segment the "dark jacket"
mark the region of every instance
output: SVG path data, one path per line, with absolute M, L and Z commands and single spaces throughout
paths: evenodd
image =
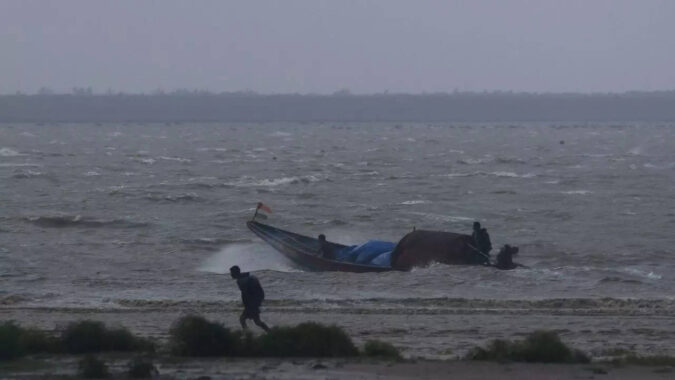
M 240 277 L 237 280 L 237 284 L 241 292 L 242 302 L 246 308 L 251 307 L 259 307 L 264 299 L 265 296 L 264 291 L 258 279 L 254 276 L 249 273 L 242 273 Z
M 328 242 L 324 241 L 325 242 L 320 242 L 319 255 L 324 258 L 332 260 L 336 259 L 335 258 L 335 254 L 332 246 Z
M 479 231 L 474 230 L 472 237 L 477 249 L 483 253 L 488 254 L 492 249 L 490 237 L 486 229 L 482 227 Z

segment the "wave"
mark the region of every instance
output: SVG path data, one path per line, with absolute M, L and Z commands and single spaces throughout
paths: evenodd
M 186 202 L 203 201 L 203 199 L 195 193 L 189 193 L 174 195 L 166 195 L 153 193 L 151 194 L 146 194 L 143 198 L 148 200 L 160 202 L 170 202 L 174 203 L 182 202 Z
M 474 221 L 474 218 L 459 216 L 453 216 L 437 214 L 432 213 L 416 212 L 410 212 L 410 214 L 422 216 L 422 217 L 436 221 L 443 222 L 461 222 Z
M 12 178 L 19 179 L 23 179 L 34 178 L 44 176 L 43 172 L 36 171 L 28 169 L 29 170 L 21 170 L 17 172 L 15 172 L 12 176 Z
M 470 158 L 464 158 L 457 160 L 457 163 L 467 165 L 478 165 L 492 162 L 495 159 L 491 158 L 474 159 Z
M 89 228 L 111 227 L 116 228 L 136 228 L 148 226 L 148 223 L 136 222 L 122 219 L 102 220 L 87 217 L 83 217 L 79 215 L 56 215 L 54 216 L 34 216 L 24 217 L 24 220 L 39 227 L 52 228 L 84 227 Z
M 402 205 L 408 205 L 423 204 L 430 203 L 429 201 L 423 200 L 409 200 L 411 201 L 406 201 L 399 203 Z
M 457 177 L 489 176 L 499 177 L 516 178 L 533 178 L 537 176 L 536 174 L 532 173 L 518 174 L 514 172 L 500 171 L 490 172 L 478 171 L 473 172 L 466 172 L 452 173 L 437 175 L 440 176 L 452 178 Z
M 43 167 L 43 165 L 30 163 L 0 163 L 0 167 Z
M 271 270 L 284 272 L 295 271 L 294 267 L 290 261 L 267 245 L 252 243 L 247 244 L 237 243 L 227 245 L 219 252 L 206 259 L 200 266 L 198 270 L 211 273 L 226 274 L 231 266 L 237 265 L 243 268 L 247 271 Z
M 563 194 L 570 195 L 585 195 L 592 194 L 593 192 L 589 190 L 571 190 L 569 191 L 564 191 L 560 192 Z
M 272 187 L 291 184 L 306 184 L 320 181 L 320 178 L 312 175 L 308 175 L 304 176 L 283 177 L 272 179 L 256 179 L 249 177 L 243 177 L 237 181 L 225 183 L 228 185 L 238 187 Z
M 161 156 L 157 157 L 162 160 L 173 161 L 179 162 L 182 163 L 190 163 L 193 161 L 190 159 L 179 157 Z
M 2 147 L 4 148 L 0 148 L 0 157 L 10 157 L 23 156 L 20 153 L 10 148 L 8 148 Z

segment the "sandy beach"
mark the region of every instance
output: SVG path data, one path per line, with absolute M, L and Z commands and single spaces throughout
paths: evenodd
M 643 355 L 673 355 L 672 344 L 675 332 L 672 303 L 661 301 L 634 303 L 617 300 L 592 301 L 588 300 L 562 301 L 547 306 L 525 301 L 454 300 L 436 301 L 434 305 L 375 309 L 365 309 L 327 303 L 321 307 L 317 305 L 288 304 L 271 300 L 263 313 L 264 320 L 273 325 L 291 325 L 306 321 L 315 321 L 342 326 L 360 347 L 368 339 L 378 339 L 394 344 L 405 357 L 405 363 L 381 362 L 364 359 L 200 359 L 172 358 L 160 353 L 155 362 L 164 378 L 195 378 L 206 375 L 215 378 L 346 379 L 401 378 L 524 379 L 589 379 L 609 374 L 611 379 L 666 379 L 672 376 L 671 367 L 614 366 L 603 362 L 613 359 L 612 351 L 623 350 Z M 187 314 L 199 314 L 236 330 L 239 307 L 237 303 L 222 303 L 159 302 L 121 308 L 33 308 L 5 306 L 0 311 L 0 320 L 16 320 L 23 325 L 58 331 L 69 322 L 83 319 L 98 320 L 113 326 L 125 326 L 138 335 L 153 338 L 161 344 L 166 342 L 169 328 L 176 319 Z M 565 343 L 590 355 L 594 362 L 583 365 L 566 365 L 511 363 L 506 364 L 460 360 L 469 349 L 495 338 L 518 339 L 537 329 L 548 329 L 558 332 Z M 76 372 L 76 358 L 70 356 L 48 357 L 43 360 L 49 364 L 40 372 L 13 372 L 10 377 L 20 378 L 54 373 L 68 375 Z M 103 355 L 112 371 L 122 373 L 130 354 Z

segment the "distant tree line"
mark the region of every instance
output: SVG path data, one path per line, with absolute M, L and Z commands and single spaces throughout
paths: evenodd
M 290 121 L 307 122 L 323 121 L 350 122 L 390 121 L 465 122 L 546 121 L 675 121 L 675 91 L 649 92 L 632 92 L 617 94 L 544 94 L 500 92 L 469 93 L 465 92 L 414 95 L 404 94 L 390 94 L 354 95 L 344 90 L 328 95 L 300 95 L 296 94 L 266 95 L 249 92 L 223 93 L 216 94 L 203 91 L 179 90 L 168 93 L 159 90 L 152 94 L 130 94 L 116 93 L 94 94 L 91 88 L 74 88 L 72 94 L 55 94 L 43 87 L 36 95 L 0 95 L 0 122 L 185 122 L 189 121 L 246 122 Z

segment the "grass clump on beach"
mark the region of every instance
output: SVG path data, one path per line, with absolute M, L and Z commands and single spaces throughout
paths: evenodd
M 512 341 L 497 339 L 490 342 L 485 348 L 481 347 L 474 348 L 466 355 L 466 359 L 474 360 L 510 361 L 527 362 L 562 363 L 587 363 L 591 361 L 586 354 L 578 350 L 570 348 L 561 341 L 557 333 L 552 331 L 540 330 L 529 334 L 524 340 L 516 341 Z
M 15 359 L 23 356 L 29 354 L 57 351 L 57 347 L 58 343 L 55 338 L 42 331 L 30 328 L 24 328 L 19 326 L 12 321 L 7 321 L 0 324 L 0 360 L 6 360 Z
M 191 356 L 198 357 L 217 356 L 234 355 L 240 350 L 241 342 L 239 335 L 234 333 L 219 323 L 211 322 L 200 316 L 190 315 L 181 318 L 174 323 L 169 331 L 170 337 L 170 349 L 173 354 L 181 356 Z
M 133 378 L 150 378 L 160 374 L 156 367 L 153 363 L 151 359 L 142 357 L 134 357 L 128 364 L 128 369 L 127 373 L 128 377 Z
M 84 378 L 105 378 L 109 377 L 108 366 L 101 360 L 92 355 L 87 355 L 79 361 L 78 366 L 79 375 Z
M 125 328 L 107 328 L 103 322 L 86 320 L 70 323 L 62 333 L 61 338 L 61 343 L 65 352 L 76 354 L 81 353 L 89 353 L 107 351 L 154 351 L 154 344 L 148 340 L 134 336 L 130 331 Z
M 336 326 L 328 326 L 311 322 L 304 323 L 291 327 L 274 327 L 267 333 L 256 337 L 249 332 L 232 332 L 221 324 L 209 321 L 201 316 L 192 315 L 181 318 L 174 323 L 170 330 L 170 350 L 173 354 L 181 356 L 229 356 L 252 357 L 345 357 L 358 355 L 358 351 L 351 339 L 342 329 Z
M 386 358 L 391 359 L 399 360 L 402 358 L 399 351 L 396 347 L 389 343 L 378 340 L 369 340 L 364 344 L 363 354 L 368 357 Z
M 306 322 L 292 327 L 276 327 L 258 338 L 259 348 L 259 356 L 274 357 L 346 357 L 358 355 L 358 351 L 351 339 L 339 326 L 327 326 L 312 322 Z

